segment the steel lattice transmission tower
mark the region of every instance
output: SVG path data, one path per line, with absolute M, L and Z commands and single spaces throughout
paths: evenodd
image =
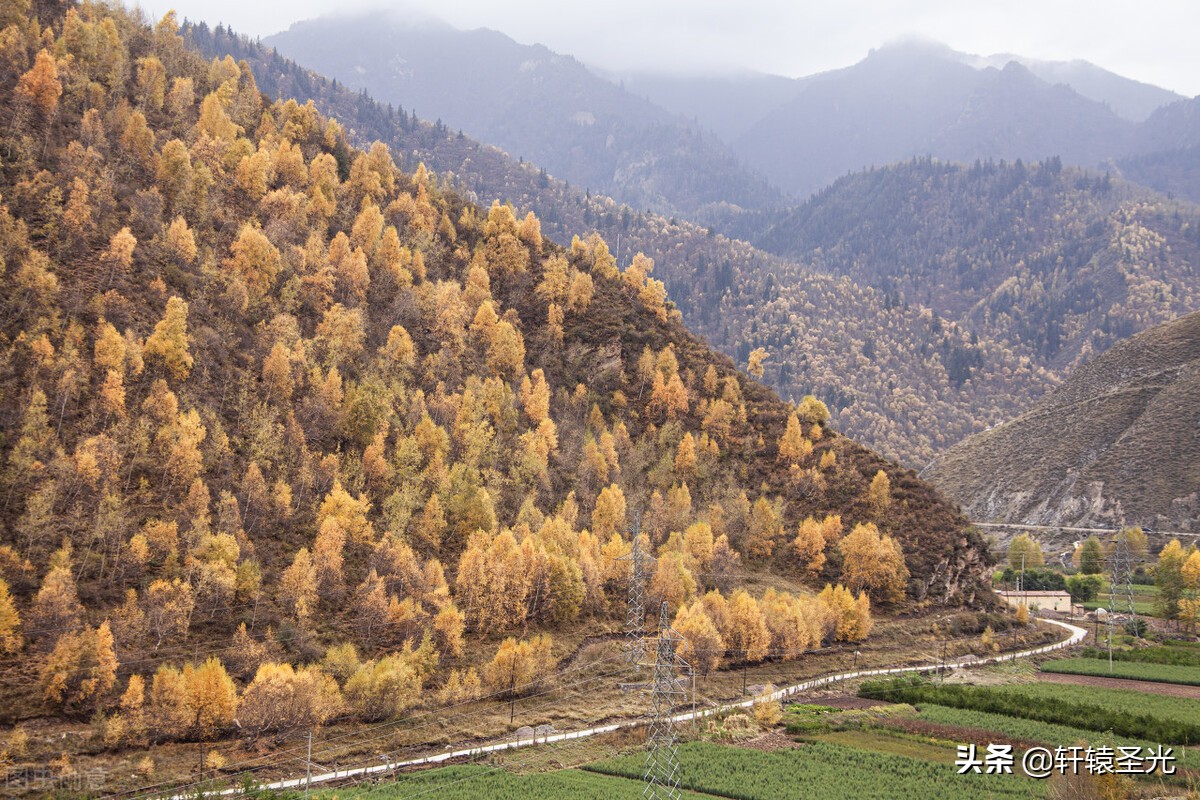
M 675 723 L 673 719 L 674 709 L 687 698 L 687 690 L 681 686 L 676 670 L 682 659 L 675 653 L 676 645 L 684 639 L 670 627 L 667 602 L 662 602 L 660 613 L 651 700 L 651 722 L 647 738 L 647 750 L 643 796 L 649 800 L 679 800 L 681 772 Z
M 646 655 L 645 634 L 645 568 L 650 557 L 640 549 L 640 521 L 635 521 L 632 537 L 632 551 L 617 560 L 630 561 L 631 566 L 627 597 L 626 644 L 626 662 L 635 665 L 640 664 Z
M 1127 610 L 1136 632 L 1137 617 L 1133 584 L 1133 573 L 1134 567 L 1128 541 L 1128 534 L 1124 529 L 1116 534 L 1113 551 L 1112 576 L 1112 585 L 1110 589 L 1110 616 L 1117 604 L 1116 595 L 1119 589 L 1122 594 L 1120 605 L 1124 606 L 1123 611 Z

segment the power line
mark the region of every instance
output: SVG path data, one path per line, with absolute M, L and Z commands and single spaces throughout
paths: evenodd
M 389 737 L 395 732 L 381 729 L 389 728 L 411 721 L 414 716 L 377 724 L 364 730 L 346 733 L 325 741 L 321 745 L 322 749 L 312 755 L 312 760 L 318 763 L 334 758 L 337 752 L 353 747 L 362 747 Z M 242 767 L 230 778 L 246 778 L 267 769 L 281 767 L 291 762 L 306 763 L 301 756 L 305 749 L 302 745 L 231 764 L 226 767 Z M 124 794 L 135 798 L 148 797 L 169 791 L 176 797 L 182 796 L 185 790 L 202 786 L 205 782 L 199 780 L 182 784 L 163 782 L 140 787 Z M 621 673 L 622 668 L 581 679 L 568 684 L 551 687 L 522 699 L 542 697 L 564 691 L 600 680 L 606 680 Z M 410 732 L 434 725 L 440 725 L 448 720 L 468 718 L 486 713 L 486 710 L 476 710 L 442 718 L 435 718 L 406 730 Z M 526 714 L 559 705 L 562 698 L 555 697 L 523 710 Z M 373 733 L 368 738 L 355 740 L 336 748 L 328 746 L 337 741 L 360 736 L 365 733 Z M 443 709 L 432 709 L 415 717 L 429 716 Z M 472 700 L 449 706 L 451 708 L 476 701 Z M 507 687 L 501 691 L 487 697 L 493 697 L 508 691 Z M 616 660 L 620 656 L 611 656 L 603 661 Z

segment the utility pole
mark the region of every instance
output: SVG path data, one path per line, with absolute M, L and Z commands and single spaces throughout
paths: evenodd
M 651 722 L 647 737 L 647 750 L 643 797 L 647 800 L 680 800 L 680 768 L 676 730 L 672 717 L 674 708 L 681 700 L 686 701 L 686 690 L 680 687 L 675 668 L 682 662 L 675 652 L 676 644 L 684 639 L 670 627 L 667 602 L 663 602 L 660 611 L 651 703 Z
M 694 668 L 689 665 L 689 670 L 691 681 L 692 705 L 692 718 L 691 718 L 693 733 L 698 730 L 698 725 L 696 713 L 697 709 L 696 692 L 696 673 Z
M 1022 550 L 1021 557 L 1021 567 L 1018 585 L 1018 592 L 1023 594 L 1024 590 L 1025 557 L 1025 552 Z
M 1111 593 L 1110 595 L 1110 610 L 1107 621 L 1108 635 L 1108 655 L 1110 674 L 1113 672 L 1113 617 L 1114 615 L 1111 610 L 1112 606 Z
M 632 539 L 632 548 L 630 553 L 617 559 L 630 561 L 630 575 L 627 594 L 626 645 L 626 662 L 638 666 L 646 655 L 645 634 L 645 567 L 649 556 L 641 550 L 640 535 L 640 517 L 635 517 Z
M 312 731 L 310 730 L 307 737 L 306 775 L 305 788 L 305 799 L 308 800 L 309 796 L 309 791 L 311 780 L 311 763 L 312 741 Z
M 515 676 L 516 660 L 514 655 L 513 661 L 512 672 L 510 679 L 510 726 L 515 721 L 515 701 L 516 697 L 515 690 Z

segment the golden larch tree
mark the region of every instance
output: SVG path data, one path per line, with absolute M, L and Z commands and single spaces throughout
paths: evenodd
M 709 616 L 702 602 L 698 600 L 680 610 L 671 626 L 683 639 L 679 646 L 679 655 L 683 658 L 698 672 L 705 677 L 718 666 L 726 648 L 725 643 L 715 624 Z
M 727 603 L 726 620 L 722 634 L 727 647 L 735 660 L 753 662 L 761 661 L 768 653 L 771 637 L 758 602 L 743 589 L 739 589 L 732 594 Z
M 803 570 L 809 579 L 816 577 L 824 566 L 826 561 L 825 550 L 827 542 L 823 532 L 822 525 L 810 516 L 805 519 L 799 526 L 797 535 L 793 541 L 793 548 L 802 565 Z
M 892 502 L 890 478 L 883 469 L 877 471 L 871 481 L 866 493 L 865 501 L 875 519 L 879 520 L 888 510 Z
M 158 358 L 175 378 L 181 380 L 187 377 L 191 370 L 194 362 L 189 349 L 189 341 L 187 324 L 188 316 L 188 303 L 176 296 L 172 296 L 168 301 L 163 319 L 158 322 L 153 332 L 146 340 L 142 350 L 143 356 Z
M 852 590 L 859 591 L 866 590 L 878 600 L 889 603 L 901 602 L 905 596 L 909 574 L 901 547 L 893 537 L 882 534 L 873 523 L 858 524 L 837 546 L 843 558 L 842 580 Z
M 19 651 L 23 644 L 23 638 L 21 634 L 21 619 L 9 590 L 7 582 L 0 578 L 0 653 L 9 654 Z
M 106 621 L 96 628 L 87 628 L 77 633 L 62 634 L 41 669 L 41 682 L 45 699 L 67 708 L 77 709 L 88 703 L 98 706 L 115 684 L 119 664 L 114 651 L 114 642 L 109 623 Z
M 32 68 L 19 78 L 15 91 L 17 96 L 28 102 L 46 119 L 53 117 L 64 89 L 59 77 L 56 59 L 44 48 L 36 56 Z

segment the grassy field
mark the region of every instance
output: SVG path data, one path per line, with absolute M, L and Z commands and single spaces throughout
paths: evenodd
M 1156 601 L 1152 598 L 1135 597 L 1134 604 L 1134 611 L 1141 616 L 1157 616 L 1157 610 Z M 1097 600 L 1087 601 L 1082 604 L 1085 610 L 1095 610 L 1099 608 L 1108 609 L 1109 603 L 1106 595 L 1102 595 Z M 1127 599 L 1119 597 L 1114 601 L 1119 614 L 1127 609 Z
M 1135 613 L 1140 615 L 1151 616 L 1157 616 L 1157 586 L 1136 584 L 1133 587 Z M 1085 609 L 1092 610 L 1099 608 L 1108 608 L 1110 603 L 1110 592 L 1104 591 L 1099 594 L 1095 600 L 1087 601 L 1082 604 Z M 1127 609 L 1128 603 L 1128 598 L 1122 585 L 1112 597 L 1112 602 L 1118 610 Z
M 1112 655 L 1114 660 L 1155 664 L 1162 664 L 1200 668 L 1200 649 L 1189 647 L 1178 643 L 1146 647 L 1114 647 Z M 1105 647 L 1089 647 L 1078 653 L 1081 657 L 1107 659 L 1109 655 Z
M 1009 738 L 1048 745 L 1071 746 L 1082 742 L 1095 743 L 1104 738 L 1113 745 L 1136 746 L 1144 747 L 1158 744 L 1143 740 L 1124 737 L 1102 735 L 1090 730 L 985 712 L 929 704 L 922 706 L 918 719 L 940 725 L 994 732 Z M 1175 748 L 1175 755 L 1180 766 L 1200 771 L 1200 751 Z
M 924 759 L 867 750 L 819 740 L 792 750 L 763 751 L 701 743 L 684 744 L 679 755 L 684 765 L 683 786 L 693 790 L 737 800 L 843 800 L 850 797 L 860 800 L 892 800 L 896 798 L 954 797 L 963 800 L 1044 797 L 1045 784 L 1018 775 L 958 775 L 952 764 L 934 764 Z M 590 765 L 589 770 L 635 778 L 641 776 L 642 760 L 636 755 Z
M 639 774 L 637 780 L 572 769 L 544 773 L 519 775 L 494 767 L 469 765 L 443 768 L 402 776 L 397 781 L 369 789 L 326 792 L 319 796 L 327 799 L 352 797 L 356 800 L 403 800 L 407 798 L 426 797 L 441 800 L 540 800 L 544 798 L 571 798 L 579 800 L 641 800 L 643 787 Z M 686 791 L 684 797 L 698 800 L 702 796 Z
M 1047 672 L 1091 676 L 1109 677 L 1200 686 L 1200 669 L 1190 666 L 1183 666 L 1115 660 L 1110 671 L 1110 664 L 1106 658 L 1071 658 L 1047 662 L 1042 665 L 1042 670 Z
M 981 686 L 962 684 L 938 684 L 920 678 L 906 677 L 865 683 L 859 689 L 860 696 L 920 706 L 934 704 L 987 712 L 1098 731 L 1170 744 L 1200 743 L 1200 702 L 1153 695 L 1132 691 L 1053 683 L 1027 683 Z
M 1022 696 L 1034 702 L 1056 699 L 1100 707 L 1119 714 L 1136 715 L 1148 715 L 1160 719 L 1166 719 L 1190 725 L 1200 725 L 1200 698 L 1192 700 L 1143 693 L 1133 690 L 1099 688 L 1087 686 L 1075 686 L 1063 684 L 1025 683 L 1003 685 L 992 687 L 998 692 Z

